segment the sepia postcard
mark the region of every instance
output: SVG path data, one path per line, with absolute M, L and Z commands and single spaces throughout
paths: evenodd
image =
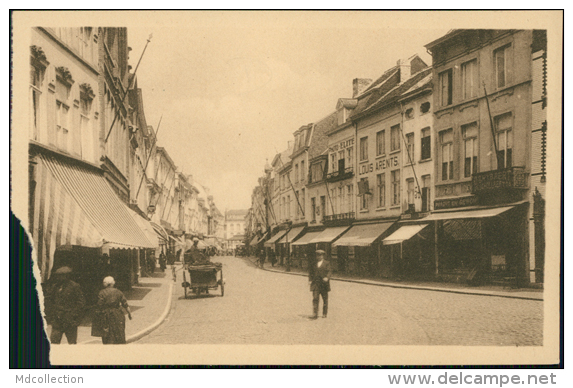
M 11 208 L 26 230 L 33 247 L 34 273 L 53 365 L 533 365 L 560 363 L 561 238 L 563 47 L 563 11 L 316 11 L 14 11 L 12 17 Z

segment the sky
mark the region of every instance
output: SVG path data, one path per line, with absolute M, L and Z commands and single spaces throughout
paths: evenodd
M 399 60 L 417 54 L 431 66 L 431 58 L 423 46 L 448 32 L 447 28 L 415 29 L 389 28 L 384 20 L 392 14 L 374 13 L 375 18 L 366 18 L 367 13 L 336 13 L 308 12 L 303 15 L 285 12 L 281 13 L 212 13 L 191 12 L 172 17 L 160 12 L 144 24 L 139 21 L 127 22 L 131 65 L 135 68 L 150 34 L 151 38 L 137 71 L 138 87 L 142 89 L 147 123 L 156 129 L 161 118 L 157 144 L 166 149 L 180 171 L 193 175 L 195 180 L 208 188 L 220 210 L 249 208 L 252 192 L 267 160 L 271 162 L 275 154 L 285 149 L 294 132 L 303 125 L 317 121 L 334 111 L 338 99 L 352 97 L 352 79 L 357 78 L 377 78 Z

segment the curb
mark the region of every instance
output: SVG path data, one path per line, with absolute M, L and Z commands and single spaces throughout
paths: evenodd
M 332 277 L 331 280 L 353 283 L 384 287 L 406 289 L 440 292 L 453 293 L 457 294 L 470 295 L 494 297 L 527 300 L 538 301 L 542 302 L 544 301 L 543 297 L 539 298 L 515 295 L 508 295 L 495 293 L 472 291 L 465 291 L 453 289 L 440 288 L 394 284 L 352 279 L 347 279 L 335 277 Z M 263 270 L 276 273 L 306 277 L 309 275 L 293 272 L 288 272 L 266 268 L 262 268 Z M 249 258 L 248 260 L 252 262 Z

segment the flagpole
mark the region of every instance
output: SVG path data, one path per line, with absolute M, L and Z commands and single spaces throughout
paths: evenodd
M 488 113 L 490 121 L 490 127 L 492 135 L 493 142 L 495 150 L 496 169 L 499 169 L 498 152 L 498 148 L 495 133 L 493 120 L 491 114 L 488 95 L 486 90 L 485 81 L 482 81 L 483 85 L 486 102 L 488 110 Z
M 147 42 L 145 46 L 139 59 L 133 74 L 133 76 L 128 83 L 128 85 L 127 89 L 126 89 L 122 99 L 120 105 L 124 105 L 123 104 L 131 86 L 131 83 L 135 80 L 135 76 L 138 68 L 140 64 L 147 47 L 152 37 L 152 33 L 147 40 Z M 105 138 L 104 144 L 105 142 L 106 144 L 119 114 L 119 109 L 117 109 L 113 120 L 109 130 Z
M 157 141 L 157 137 L 162 119 L 161 115 L 157 128 L 157 130 L 155 134 L 153 144 L 150 149 L 144 169 L 142 178 L 140 181 L 137 192 L 135 198 L 137 198 L 141 188 L 143 180 L 146 175 L 146 170 L 148 166 L 152 153 Z

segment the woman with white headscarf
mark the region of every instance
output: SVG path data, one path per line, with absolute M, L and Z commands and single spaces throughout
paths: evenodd
M 125 329 L 125 318 L 123 310 L 124 308 L 127 312 L 130 321 L 132 318 L 130 308 L 123 293 L 114 287 L 115 281 L 113 277 L 109 276 L 103 279 L 104 288 L 99 292 L 97 308 L 100 319 L 100 331 L 103 344 L 126 344 Z

